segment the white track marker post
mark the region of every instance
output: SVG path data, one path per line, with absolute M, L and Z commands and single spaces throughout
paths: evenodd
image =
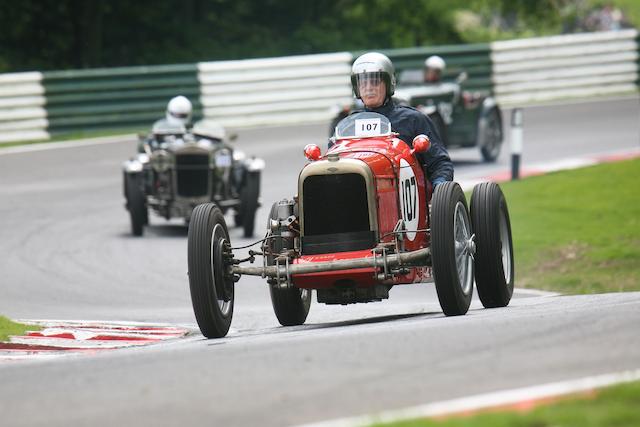
M 520 160 L 523 149 L 523 112 L 521 108 L 513 108 L 511 116 L 511 141 L 510 145 L 511 151 L 511 180 L 518 180 L 520 176 Z

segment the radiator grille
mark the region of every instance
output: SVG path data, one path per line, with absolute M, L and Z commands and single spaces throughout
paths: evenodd
M 207 195 L 209 191 L 209 184 L 210 180 L 209 173 L 209 158 L 208 154 L 182 154 L 176 156 L 176 165 L 177 195 L 184 197 L 199 197 Z

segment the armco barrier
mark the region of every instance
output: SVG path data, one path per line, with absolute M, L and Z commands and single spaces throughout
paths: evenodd
M 205 118 L 217 121 L 225 126 L 238 127 L 264 125 L 315 122 L 331 119 L 331 106 L 341 103 L 349 102 L 351 95 L 349 76 L 352 59 L 351 53 L 340 53 L 245 60 L 200 63 L 198 76 L 201 86 L 201 101 Z
M 48 139 L 50 134 L 47 132 L 48 122 L 46 117 L 44 89 L 41 83 L 42 79 L 42 74 L 38 72 L 31 72 L 27 73 L 20 73 L 0 74 L 0 144 L 8 142 L 30 140 Z
M 46 95 L 46 109 L 49 122 L 49 132 L 53 134 L 66 133 L 94 130 L 140 128 L 149 127 L 153 121 L 161 117 L 164 113 L 168 100 L 179 93 L 193 99 L 196 117 L 200 114 L 199 95 L 199 83 L 197 77 L 197 68 L 195 64 L 150 66 L 47 72 L 43 73 L 43 83 Z
M 51 134 L 77 133 L 98 130 L 148 129 L 154 120 L 162 116 L 170 97 L 180 94 L 188 96 L 194 102 L 194 118 L 204 117 L 230 127 L 295 124 L 328 121 L 331 116 L 331 107 L 351 100 L 349 76 L 352 61 L 359 53 L 340 53 L 190 64 L 46 72 L 0 74 L 0 143 L 21 140 L 48 139 Z M 639 83 L 640 37 L 635 29 L 615 32 L 589 33 L 507 41 L 483 44 L 425 47 L 382 51 L 392 58 L 400 79 L 407 70 L 421 70 L 426 57 L 435 54 L 442 56 L 447 62 L 446 78 L 453 78 L 462 71 L 469 73 L 464 89 L 493 92 L 501 104 L 508 105 L 525 105 L 532 102 L 637 91 Z
M 634 29 L 614 32 L 589 33 L 496 42 L 492 44 L 493 77 L 494 91 L 499 102 L 506 105 L 523 104 L 558 99 L 604 95 L 630 92 L 638 89 L 638 34 Z

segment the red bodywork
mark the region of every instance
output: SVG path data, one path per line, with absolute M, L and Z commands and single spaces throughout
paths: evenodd
M 406 190 L 399 187 L 404 183 L 415 186 L 414 195 L 415 212 L 417 213 L 417 224 L 413 227 L 407 226 L 407 230 L 424 230 L 428 228 L 427 198 L 430 192 L 421 166 L 406 143 L 394 134 L 390 136 L 339 140 L 321 159 L 325 159 L 330 155 L 338 154 L 342 158 L 355 159 L 364 162 L 372 172 L 375 184 L 376 206 L 379 234 L 383 242 L 393 242 L 394 238 L 392 232 L 399 219 L 403 219 L 400 192 Z M 425 281 L 431 278 L 431 268 L 419 267 L 410 268 L 408 274 L 381 282 L 376 277 L 377 270 L 373 267 L 368 268 L 293 275 L 291 280 L 298 288 L 319 289 L 336 286 L 342 280 L 352 280 L 360 287 L 367 287 L 382 283 L 390 285 L 415 283 Z M 293 260 L 294 264 L 314 262 L 324 262 L 360 258 L 373 257 L 372 249 L 347 252 L 341 252 L 311 255 L 303 255 Z M 403 241 L 405 251 L 412 251 L 429 246 L 429 234 L 425 232 L 416 232 L 411 240 L 406 232 Z M 410 175 L 416 178 L 402 181 L 404 175 Z M 405 171 L 401 173 L 401 168 L 411 168 Z

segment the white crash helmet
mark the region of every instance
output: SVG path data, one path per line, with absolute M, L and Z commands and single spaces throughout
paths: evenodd
M 445 69 L 446 65 L 445 61 L 439 56 L 438 55 L 435 55 L 431 56 L 426 59 L 424 64 L 426 68 L 430 68 L 433 69 L 438 70 L 442 73 Z
M 182 96 L 176 96 L 170 100 L 167 106 L 166 114 L 166 118 L 167 122 L 176 124 L 179 123 L 186 126 L 190 122 L 191 118 L 192 110 L 192 104 L 186 97 Z
M 375 52 L 371 52 L 362 55 L 355 60 L 352 67 L 351 78 L 352 89 L 356 97 L 360 99 L 360 94 L 358 88 L 358 83 L 361 78 L 379 76 L 385 82 L 386 88 L 386 97 L 389 98 L 394 94 L 396 85 L 395 70 L 391 61 L 386 55 Z

